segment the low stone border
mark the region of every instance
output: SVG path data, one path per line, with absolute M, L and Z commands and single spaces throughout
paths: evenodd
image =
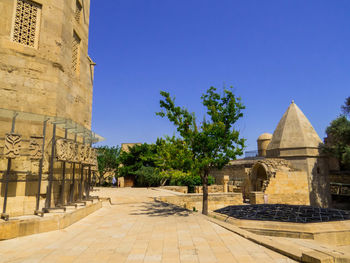
M 166 189 L 164 190 L 168 190 L 181 193 L 187 194 L 188 192 L 188 187 L 186 186 L 160 186 L 157 188 L 159 188 L 163 190 Z
M 192 193 L 190 194 L 186 194 L 167 196 L 160 196 L 155 198 L 155 200 L 176 205 L 177 206 L 182 207 L 189 210 L 198 211 L 202 211 L 203 195 L 204 194 Z M 208 209 L 212 211 L 230 205 L 242 205 L 243 203 L 242 193 L 208 193 Z
M 95 202 L 97 203 L 88 204 L 84 207 L 64 213 L 60 213 L 50 214 L 44 217 L 25 217 L 18 219 L 14 219 L 9 221 L 5 221 L 0 223 L 0 240 L 4 240 L 24 236 L 57 230 L 63 229 L 69 226 L 87 216 L 102 207 L 102 201 Z
M 348 255 L 344 255 L 332 253 L 325 251 L 316 250 L 305 247 L 296 246 L 296 245 L 290 242 L 279 242 L 269 237 L 258 235 L 245 230 L 226 222 L 227 216 L 219 215 L 216 213 L 211 213 L 207 216 L 201 215 L 211 222 L 216 224 L 247 239 L 253 242 L 268 248 L 279 253 L 301 262 L 311 262 L 309 263 L 318 262 L 323 263 L 350 262 L 350 258 Z
M 212 217 L 220 218 L 224 217 L 226 222 L 253 233 L 265 236 L 284 237 L 303 239 L 311 239 L 323 244 L 328 245 L 339 246 L 350 245 L 350 220 L 322 222 L 318 223 L 300 223 L 286 222 L 270 221 L 252 220 L 238 219 L 216 212 L 211 212 Z

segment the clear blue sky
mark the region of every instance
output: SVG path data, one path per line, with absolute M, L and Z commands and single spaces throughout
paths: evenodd
M 118 145 L 124 142 L 154 142 L 157 137 L 174 134 L 175 129 L 170 122 L 155 115 L 159 110 L 160 90 L 169 91 L 176 99 L 177 103 L 202 116 L 204 112 L 200 97 L 211 85 L 221 89 L 224 85 L 234 86 L 236 94 L 241 96 L 246 108 L 243 119 L 236 125 L 242 136 L 247 139 L 247 150 L 256 150 L 256 139 L 263 132 L 272 132 L 293 98 L 322 138 L 329 122 L 338 116 L 345 97 L 350 96 L 350 0 L 344 0 L 163 0 L 91 0 L 89 54 L 97 64 L 95 72 L 92 125 L 93 130 L 107 139 L 101 144 Z

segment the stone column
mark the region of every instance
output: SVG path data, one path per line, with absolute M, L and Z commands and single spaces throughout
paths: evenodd
M 124 186 L 124 177 L 118 177 L 117 179 L 118 187 L 123 188 L 124 188 L 125 184 Z
M 224 186 L 224 193 L 227 193 L 228 191 L 228 186 L 229 176 L 225 175 L 223 178 Z

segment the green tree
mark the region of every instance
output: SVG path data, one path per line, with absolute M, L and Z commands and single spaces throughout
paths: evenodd
M 119 160 L 120 164 L 119 171 L 119 176 L 133 175 L 137 177 L 141 173 L 136 171 L 142 171 L 140 172 L 147 171 L 147 178 L 149 178 L 150 169 L 143 169 L 143 167 L 151 167 L 156 168 L 156 164 L 157 158 L 156 154 L 157 152 L 157 148 L 155 144 L 149 144 L 145 143 L 140 145 L 134 145 L 133 147 L 129 147 L 129 151 L 123 151 L 120 153 Z
M 182 140 L 179 138 L 166 136 L 165 139 L 161 138 L 158 138 L 156 143 L 157 151 L 157 159 L 156 164 L 161 171 L 168 170 L 178 170 L 186 173 L 187 172 L 192 170 L 193 162 L 193 157 L 192 153 L 184 140 Z
M 341 107 L 343 114 L 349 118 L 350 118 L 350 96 L 346 98 L 344 105 L 341 106 Z
M 115 174 L 116 176 L 118 170 L 119 162 L 120 147 L 117 146 L 113 147 L 105 146 L 100 146 L 102 147 L 97 147 L 97 151 L 98 155 L 97 158 L 98 162 L 99 180 L 100 185 L 104 183 L 105 175 L 105 174 L 109 172 L 113 172 L 115 177 Z
M 196 122 L 195 114 L 190 112 L 184 107 L 175 106 L 175 99 L 170 97 L 169 92 L 161 91 L 160 93 L 163 98 L 160 102 L 160 107 L 164 109 L 156 114 L 162 117 L 167 117 L 176 127 L 184 142 L 187 144 L 193 155 L 193 167 L 201 176 L 203 187 L 203 208 L 202 213 L 207 215 L 208 211 L 208 177 L 210 168 L 214 167 L 220 169 L 232 159 L 235 159 L 237 155 L 242 155 L 245 144 L 245 139 L 239 137 L 239 132 L 232 126 L 243 116 L 242 111 L 245 107 L 241 104 L 241 99 L 236 97 L 233 93 L 231 89 L 224 89 L 222 95 L 218 94 L 214 87 L 210 87 L 207 91 L 201 98 L 203 104 L 207 110 L 206 115 L 209 120 L 205 119 L 200 123 Z
M 350 121 L 343 115 L 336 119 L 331 122 L 330 126 L 326 128 L 327 138 L 327 142 L 324 149 L 327 154 L 338 159 L 341 170 L 350 170 Z
M 154 186 L 159 186 L 161 178 L 157 169 L 153 167 L 150 167 L 142 166 L 139 170 L 135 171 L 136 177 L 137 175 L 136 182 L 137 186 L 145 186 L 149 187 Z

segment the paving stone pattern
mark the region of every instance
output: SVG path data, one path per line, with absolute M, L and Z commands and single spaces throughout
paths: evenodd
M 296 262 L 286 257 L 247 240 L 242 237 L 206 220 L 195 212 L 191 212 L 166 204 L 154 202 L 153 197 L 170 194 L 161 190 L 126 188 L 122 189 L 110 188 L 100 189 L 95 193 L 101 196 L 111 196 L 113 205 L 105 204 L 103 208 L 65 229 L 56 231 L 13 239 L 0 242 L 0 262 L 267 262 Z

